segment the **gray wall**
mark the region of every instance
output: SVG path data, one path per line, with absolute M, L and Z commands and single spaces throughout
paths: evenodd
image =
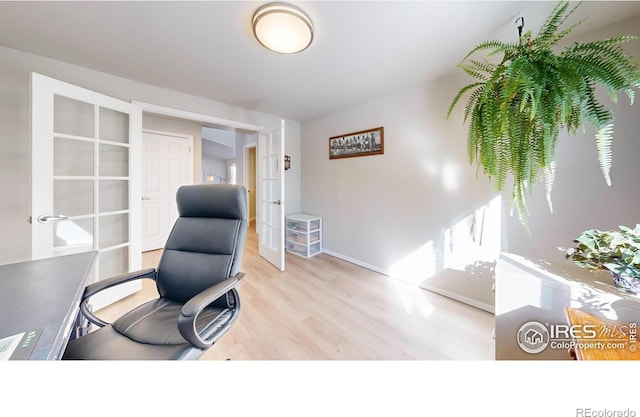
M 36 72 L 127 101 L 134 100 L 261 126 L 268 130 L 279 127 L 281 118 L 277 116 L 256 112 L 142 83 L 7 48 L 0 47 L 0 143 L 0 182 L 3 192 L 0 202 L 0 264 L 30 259 L 31 243 L 31 230 L 27 220 L 31 213 L 31 140 L 29 131 L 30 109 L 30 72 Z M 201 153 L 200 144 L 194 131 L 194 172 L 200 172 Z M 299 205 L 299 190 L 291 189 L 288 199 Z M 296 126 L 299 131 L 299 123 L 292 121 L 290 125 L 294 130 L 290 140 L 299 140 L 299 133 L 295 132 Z
M 474 169 L 469 166 L 466 155 L 465 129 L 458 120 L 445 121 L 447 108 L 458 86 L 450 80 L 440 80 L 433 83 L 416 86 L 304 123 L 302 129 L 302 211 L 323 217 L 323 248 L 333 254 L 338 255 L 384 273 L 413 253 L 428 245 L 435 249 L 434 259 L 442 253 L 442 232 L 492 199 L 492 191 L 487 181 L 476 181 Z M 384 126 L 384 154 L 369 156 L 330 160 L 328 156 L 328 137 Z
M 285 120 L 285 127 L 286 132 L 285 139 L 285 155 L 291 156 L 291 169 L 284 172 L 285 190 L 285 215 L 293 214 L 302 212 L 301 199 L 301 175 L 302 171 L 301 142 L 301 126 L 300 122 L 289 120 Z
M 204 153 L 202 157 L 202 167 L 205 176 L 211 174 L 222 179 L 226 183 L 228 179 L 228 173 L 227 164 L 226 160 L 221 159 L 215 156 L 210 154 Z
M 471 80 L 456 74 L 449 77 L 394 93 L 302 123 L 302 210 L 324 217 L 324 248 L 332 253 L 384 273 L 428 244 L 432 244 L 435 271 L 427 270 L 428 262 L 423 263 L 425 277 L 442 269 L 442 254 L 444 250 L 444 232 L 497 196 L 492 186 L 482 173 L 476 178 L 475 167 L 469 166 L 466 150 L 467 125 L 462 124 L 463 104 L 449 120 L 445 119 L 448 107 L 457 91 Z M 502 250 L 529 256 L 558 260 L 563 258 L 556 246 L 568 245 L 581 230 L 593 227 L 611 227 L 639 222 L 638 212 L 640 167 L 636 160 L 640 152 L 640 114 L 638 104 L 630 107 L 627 99 L 620 96 L 620 102 L 613 107 L 616 114 L 612 187 L 606 187 L 597 162 L 593 130 L 575 137 L 563 137 L 559 140 L 557 175 L 553 196 L 555 212 L 551 215 L 546 205 L 543 183 L 536 189 L 530 199 L 530 236 L 523 228 L 516 217 L 509 214 L 509 192 L 503 192 L 502 227 L 487 232 L 502 240 Z M 381 155 L 332 160 L 328 159 L 328 137 L 384 125 L 385 133 L 385 153 Z M 587 36 L 607 37 L 619 34 L 638 34 L 639 17 L 593 33 Z M 640 41 L 631 46 L 636 56 L 640 56 Z
M 31 141 L 29 130 L 30 97 L 29 92 L 29 74 L 24 71 L 20 62 L 15 62 L 9 59 L 5 59 L 6 55 L 4 50 L 0 48 L 0 186 L 3 191 L 0 200 L 0 263 L 26 260 L 30 258 L 31 227 L 27 220 L 31 213 Z
M 202 140 L 202 168 L 205 174 L 206 175 L 210 173 L 227 180 L 228 175 L 227 162 L 229 160 L 235 160 L 235 150 L 231 150 L 229 147 L 207 140 Z M 197 175 L 201 176 L 201 172 Z

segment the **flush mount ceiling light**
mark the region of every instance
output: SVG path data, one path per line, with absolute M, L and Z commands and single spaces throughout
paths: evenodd
M 259 42 L 267 48 L 273 51 L 286 54 L 295 53 L 305 50 L 311 43 L 313 39 L 313 25 L 309 17 L 300 9 L 294 6 L 284 3 L 270 3 L 261 7 L 254 13 L 252 21 L 254 35 Z

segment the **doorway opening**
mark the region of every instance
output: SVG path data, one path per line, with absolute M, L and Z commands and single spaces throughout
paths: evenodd
M 247 189 L 248 193 L 249 223 L 250 227 L 255 227 L 257 215 L 256 203 L 257 195 L 256 181 L 257 175 L 257 143 L 244 146 L 244 159 L 245 163 L 244 184 Z
M 207 128 L 227 132 L 230 137 L 235 136 L 236 149 L 244 149 L 245 145 L 256 144 L 256 164 L 255 209 L 250 218 L 255 218 L 254 230 L 258 230 L 258 253 L 282 272 L 284 269 L 285 262 L 284 235 L 284 214 L 285 210 L 284 189 L 284 164 L 280 161 L 283 157 L 285 136 L 285 120 L 280 120 L 279 127 L 263 133 L 263 127 L 201 114 L 135 101 L 131 102 L 141 108 L 144 113 L 167 118 L 195 122 L 201 126 L 199 130 Z M 206 168 L 197 167 L 195 172 L 198 183 L 209 180 L 223 182 L 229 181 L 234 162 L 226 162 L 224 175 L 216 177 L 213 171 Z M 235 163 L 236 183 L 247 185 L 244 152 L 238 152 Z M 207 146 L 207 134 L 202 134 L 194 144 L 196 156 L 200 152 L 199 145 Z M 195 159 L 194 165 L 202 164 L 202 160 Z

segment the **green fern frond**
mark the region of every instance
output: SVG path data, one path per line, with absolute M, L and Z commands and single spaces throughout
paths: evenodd
M 511 197 L 511 212 L 513 213 L 514 206 L 516 208 L 520 222 L 527 232 L 529 232 L 528 217 L 528 208 L 526 200 L 526 185 L 523 183 L 514 185 Z
M 547 202 L 550 212 L 553 212 L 553 205 L 552 201 L 551 194 L 555 180 L 555 176 L 556 170 L 555 165 L 555 161 L 544 167 L 544 179 L 545 189 L 546 193 L 545 194 Z
M 488 77 L 480 70 L 473 65 L 460 65 L 460 67 L 464 72 L 473 77 L 482 80 L 487 80 Z
M 454 99 L 449 108 L 447 114 L 447 118 L 449 118 L 452 111 L 455 106 L 462 96 L 469 90 L 473 88 L 483 84 L 483 83 L 479 82 L 477 83 L 473 83 L 466 86 L 461 89 L 460 90 Z
M 484 72 L 488 74 L 492 74 L 496 69 L 498 65 L 486 61 L 470 60 L 469 62 L 475 67 L 477 71 Z
M 467 120 L 469 115 L 473 110 L 480 97 L 482 96 L 484 88 L 484 83 L 480 83 L 480 84 L 477 89 L 472 92 L 469 97 L 466 107 L 465 106 L 464 121 L 466 121 Z
M 510 50 L 516 47 L 516 45 L 506 43 L 501 41 L 495 40 L 488 41 L 482 42 L 475 47 L 462 59 L 461 63 L 463 63 L 471 56 L 480 51 L 486 50 L 490 50 L 494 52 L 501 52 L 506 50 Z
M 596 141 L 598 154 L 598 158 L 600 166 L 606 182 L 608 186 L 611 186 L 610 172 L 612 164 L 612 157 L 611 146 L 613 134 L 613 122 L 599 129 L 596 135 Z
M 565 21 L 564 17 L 569 4 L 567 1 L 559 1 L 543 23 L 536 39 L 540 46 L 548 47 L 552 45 L 551 42 L 557 32 L 559 27 Z M 574 9 L 569 14 L 573 13 L 575 6 Z

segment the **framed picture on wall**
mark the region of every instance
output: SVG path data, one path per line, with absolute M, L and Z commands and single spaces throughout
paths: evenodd
M 336 136 L 329 138 L 329 158 L 332 159 L 384 154 L 384 127 L 377 127 L 377 128 Z

